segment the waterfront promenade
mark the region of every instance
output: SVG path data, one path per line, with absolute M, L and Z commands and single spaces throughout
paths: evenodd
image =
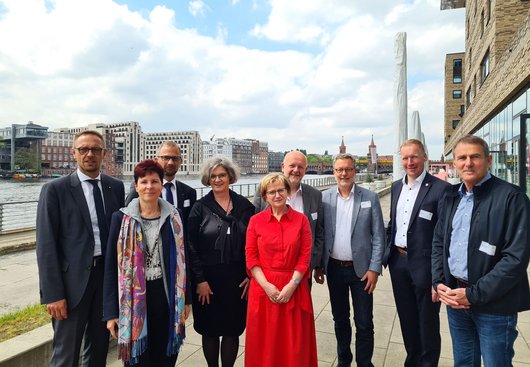
M 402 365 L 406 355 L 402 341 L 399 323 L 394 303 L 389 274 L 386 269 L 380 278 L 374 296 L 375 348 L 373 362 L 376 367 L 394 367 Z M 37 272 L 34 256 L 34 251 L 26 251 L 22 253 L 0 256 L 0 305 L 15 299 L 26 304 L 38 301 L 38 283 Z M 336 345 L 328 293 L 326 285 L 313 284 L 312 295 L 315 313 L 319 367 L 336 366 Z M 194 331 L 192 317 L 187 323 L 187 337 L 177 362 L 177 366 L 188 367 L 206 366 L 201 347 L 201 337 Z M 515 344 L 516 355 L 514 361 L 514 367 L 530 367 L 530 312 L 520 313 L 518 324 L 519 336 Z M 442 306 L 441 318 L 442 352 L 440 363 L 441 367 L 453 366 L 451 342 L 446 317 L 445 306 Z M 41 340 L 52 337 L 51 326 L 47 325 L 34 332 L 33 340 Z M 390 195 L 386 195 L 380 199 L 386 224 L 388 222 Z M 115 367 L 122 366 L 116 358 L 116 350 L 112 348 L 109 352 L 108 366 Z M 244 365 L 244 334 L 240 339 L 240 354 L 235 365 L 240 367 Z M 0 343 L 0 356 L 17 348 L 17 344 Z M 1 367 L 10 365 L 0 363 Z M 21 340 L 20 345 L 28 342 Z M 355 346 L 352 341 L 352 351 Z

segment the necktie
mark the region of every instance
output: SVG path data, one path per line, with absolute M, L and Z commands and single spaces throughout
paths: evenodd
M 173 183 L 171 182 L 166 182 L 164 185 L 164 186 L 166 190 L 166 198 L 165 198 L 170 204 L 174 205 L 173 195 L 171 189 L 173 187 Z
M 93 186 L 93 191 L 92 189 L 93 194 L 96 211 L 101 244 L 102 252 L 104 245 L 105 247 L 108 237 L 108 228 L 106 220 L 105 213 L 101 191 L 98 185 L 98 180 L 88 180 Z

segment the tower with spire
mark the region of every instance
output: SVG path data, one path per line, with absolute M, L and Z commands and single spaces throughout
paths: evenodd
M 373 135 L 372 133 L 371 142 L 369 146 L 369 151 L 367 155 L 367 171 L 371 173 L 376 173 L 377 171 L 377 155 L 376 146 L 374 142 Z
M 346 153 L 346 147 L 344 143 L 344 137 L 342 136 L 341 146 L 340 144 L 339 149 L 339 153 L 341 154 Z

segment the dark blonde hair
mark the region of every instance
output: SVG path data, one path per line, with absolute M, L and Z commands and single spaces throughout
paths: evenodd
M 287 191 L 288 194 L 290 194 L 290 185 L 288 180 L 283 173 L 270 173 L 263 178 L 260 183 L 260 194 L 263 200 L 267 199 L 266 198 L 266 192 L 270 185 L 279 182 L 279 183 L 283 183 L 284 187 Z

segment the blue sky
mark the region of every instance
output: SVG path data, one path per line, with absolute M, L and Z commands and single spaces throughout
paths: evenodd
M 0 126 L 30 121 L 54 128 L 104 122 L 139 121 L 144 131 L 198 130 L 204 140 L 214 134 L 218 137 L 255 138 L 268 141 L 270 150 L 287 150 L 302 147 L 313 153 L 336 152 L 343 136 L 349 152 L 366 155 L 372 133 L 380 154 L 392 154 L 394 117 L 393 106 L 394 40 L 397 32 L 407 32 L 408 74 L 408 116 L 418 109 L 431 157 L 439 159 L 443 143 L 443 69 L 445 54 L 462 51 L 464 44 L 464 10 L 439 11 L 439 0 L 390 1 L 386 0 L 357 1 L 347 0 L 134 0 L 0 0 L 0 122 Z

